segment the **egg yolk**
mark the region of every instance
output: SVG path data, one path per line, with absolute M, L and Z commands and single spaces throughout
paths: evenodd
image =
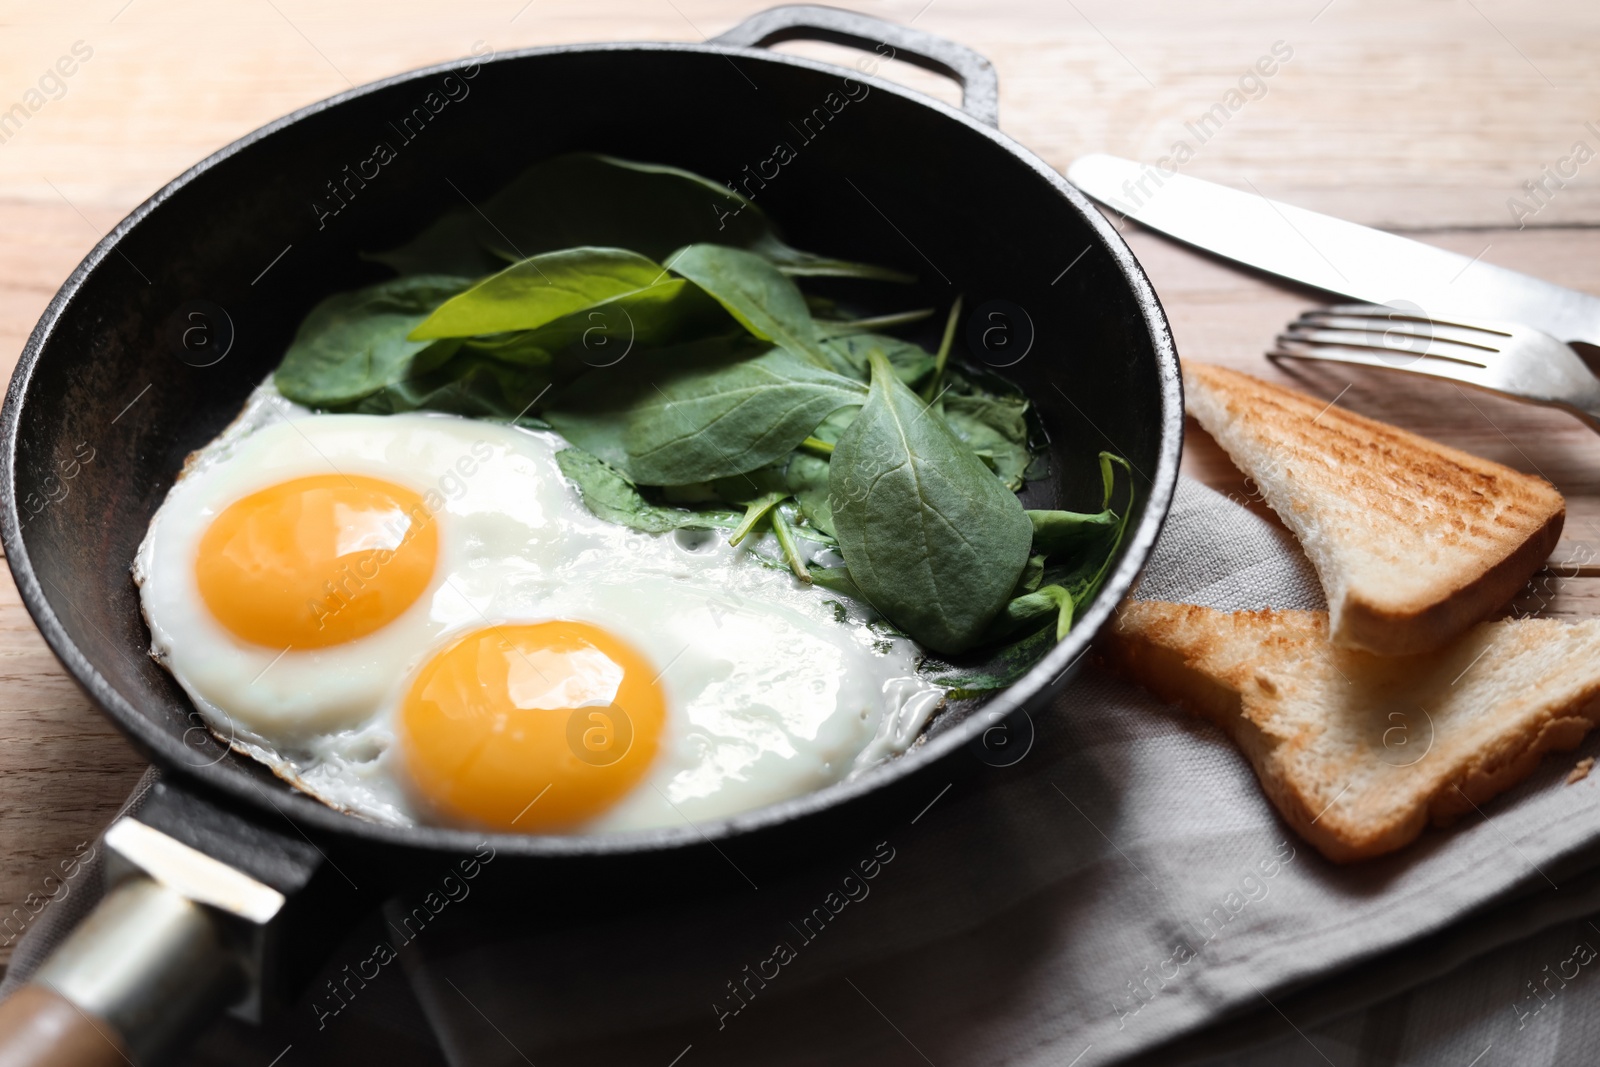
M 666 709 L 655 669 L 638 650 L 599 627 L 569 620 L 532 624 L 507 624 L 473 632 L 436 654 L 415 677 L 401 707 L 398 745 L 409 781 L 445 818 L 493 829 L 530 833 L 567 830 L 605 811 L 639 783 L 657 751 Z
M 199 592 L 210 612 L 233 634 L 246 641 L 275 648 L 319 648 L 355 640 L 386 626 L 415 602 L 431 583 L 438 555 L 437 526 L 419 494 L 377 478 L 331 474 L 288 480 L 240 499 L 223 510 L 201 536 L 195 563 Z

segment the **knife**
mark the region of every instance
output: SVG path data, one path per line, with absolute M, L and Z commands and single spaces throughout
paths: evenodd
M 1600 344 L 1600 298 L 1419 242 L 1271 200 L 1255 192 L 1241 191 L 1109 155 L 1093 154 L 1077 159 L 1067 170 L 1067 179 L 1091 197 L 1142 225 L 1213 254 L 1290 280 L 1369 303 L 1412 306 L 1430 318 L 1450 315 L 1512 321 L 1536 327 L 1564 341 Z

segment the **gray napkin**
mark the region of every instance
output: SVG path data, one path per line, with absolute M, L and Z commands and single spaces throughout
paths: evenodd
M 1600 940 L 1582 918 L 1600 907 L 1600 878 L 1580 873 L 1597 862 L 1597 780 L 1562 784 L 1571 760 L 1552 756 L 1531 779 L 1448 832 L 1431 831 L 1400 855 L 1344 869 L 1325 862 L 1278 820 L 1243 759 L 1219 733 L 1118 680 L 1087 669 L 1049 711 L 1035 716 L 1022 759 L 931 791 L 926 808 L 840 845 L 837 864 L 812 864 L 754 888 L 730 874 L 728 890 L 652 907 L 652 886 L 639 886 L 633 908 L 541 910 L 536 886 L 524 906 L 506 909 L 482 894 L 441 911 L 424 934 L 397 948 L 400 968 L 450 1064 L 783 1064 L 1093 1065 L 1117 1062 L 1385 1063 L 1477 1042 L 1518 1049 L 1505 1063 L 1560 1063 L 1579 1032 L 1561 1021 L 1584 1003 L 1588 964 L 1546 999 L 1522 984 L 1547 980 L 1543 965 L 1571 974 L 1575 939 Z M 1232 608 L 1321 606 L 1319 586 L 1291 537 L 1210 490 L 1185 480 L 1138 595 Z M 290 1011 L 298 1062 L 319 1060 L 312 995 Z M 15 957 L 7 985 L 25 975 L 55 930 L 37 921 Z M 367 951 L 355 943 L 336 952 L 329 974 Z M 395 901 L 385 915 L 396 923 L 416 902 Z

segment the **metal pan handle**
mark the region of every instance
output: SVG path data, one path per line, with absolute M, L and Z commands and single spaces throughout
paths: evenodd
M 974 50 L 938 36 L 859 13 L 826 6 L 805 4 L 781 6 L 756 14 L 710 41 L 714 43 L 755 49 L 791 40 L 815 40 L 873 51 L 890 58 L 896 58 L 958 81 L 963 90 L 962 108 L 971 116 L 991 126 L 998 126 L 998 76 L 992 63 Z
M 0 1064 L 4 1067 L 104 1067 L 128 1063 L 159 1063 L 212 1020 L 238 994 L 246 979 L 214 911 L 142 875 L 130 878 L 114 888 L 38 969 L 31 980 L 0 1004 Z

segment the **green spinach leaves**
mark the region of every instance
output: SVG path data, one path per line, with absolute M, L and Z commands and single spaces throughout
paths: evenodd
M 804 297 L 796 284 L 765 259 L 747 251 L 713 244 L 688 245 L 668 259 L 671 270 L 699 286 L 725 308 L 731 316 L 757 338 L 771 342 L 824 368 L 834 366 L 830 353 L 823 348 Z
M 960 697 L 977 696 L 1009 685 L 1024 676 L 1068 631 L 1081 609 L 1099 592 L 1124 535 L 1135 501 L 1130 465 L 1119 456 L 1102 452 L 1099 457 L 1103 489 L 1102 512 L 1026 511 L 1033 533 L 1033 553 L 1012 598 L 990 623 L 980 648 L 966 656 L 932 656 L 921 665 L 921 673 Z M 1111 509 L 1119 469 L 1127 486 L 1120 510 Z
M 886 356 L 875 350 L 870 353 L 871 389 L 867 403 L 839 440 L 830 462 L 829 488 L 832 517 L 841 553 L 855 585 L 874 608 L 930 649 L 946 653 L 963 652 L 979 641 L 987 624 L 1006 603 L 1028 558 L 1034 530 L 1019 500 L 953 432 L 947 423 L 901 381 Z
M 648 258 L 624 249 L 586 246 L 541 254 L 524 259 L 481 281 L 441 304 L 410 333 L 413 340 L 484 336 L 519 331 L 531 331 L 567 317 L 601 309 L 611 303 L 631 300 L 641 308 L 669 303 L 686 284 Z
M 657 350 L 638 357 L 624 374 L 616 368 L 593 368 L 551 400 L 543 415 L 566 438 L 601 457 L 642 485 L 677 486 L 745 474 L 784 458 L 829 415 L 843 406 L 863 403 L 867 392 L 859 382 L 809 364 L 786 349 L 762 346 L 748 338 Z
M 577 487 L 586 507 L 600 519 L 647 533 L 658 534 L 680 529 L 734 528 L 738 521 L 737 513 L 727 509 L 702 509 L 694 510 L 653 505 L 646 501 L 632 482 L 595 456 L 577 447 L 570 447 L 557 453 L 556 458 L 563 475 Z
M 801 581 L 863 600 L 929 651 L 922 674 L 959 694 L 982 693 L 1017 679 L 1064 634 L 1103 581 L 1131 512 L 1132 492 L 1113 510 L 1116 457 L 1101 455 L 1105 497 L 1100 512 L 1025 511 L 1016 493 L 1045 470 L 1042 431 L 1028 402 L 1010 382 L 951 358 L 961 299 L 949 306 L 935 351 L 897 335 L 933 313 L 924 303 L 883 308 L 881 287 L 854 298 L 856 282 L 914 281 L 896 270 L 803 252 L 789 245 L 757 206 L 728 188 L 678 168 L 579 153 L 542 161 L 480 205 L 452 209 L 410 242 L 372 257 L 401 276 L 327 298 L 307 315 L 275 376 L 284 397 L 321 410 L 382 414 L 431 409 L 554 429 L 570 443 L 556 460 L 591 512 L 605 520 L 655 535 L 687 529 L 715 530 Z M 823 294 L 801 289 L 801 280 L 838 278 Z
M 419 375 L 445 362 L 459 345 L 412 340 L 410 334 L 436 307 L 470 285 L 469 279 L 438 275 L 410 275 L 326 299 L 305 318 L 275 375 L 277 387 L 285 396 L 313 407 L 336 407 L 353 403 L 385 387 Z

